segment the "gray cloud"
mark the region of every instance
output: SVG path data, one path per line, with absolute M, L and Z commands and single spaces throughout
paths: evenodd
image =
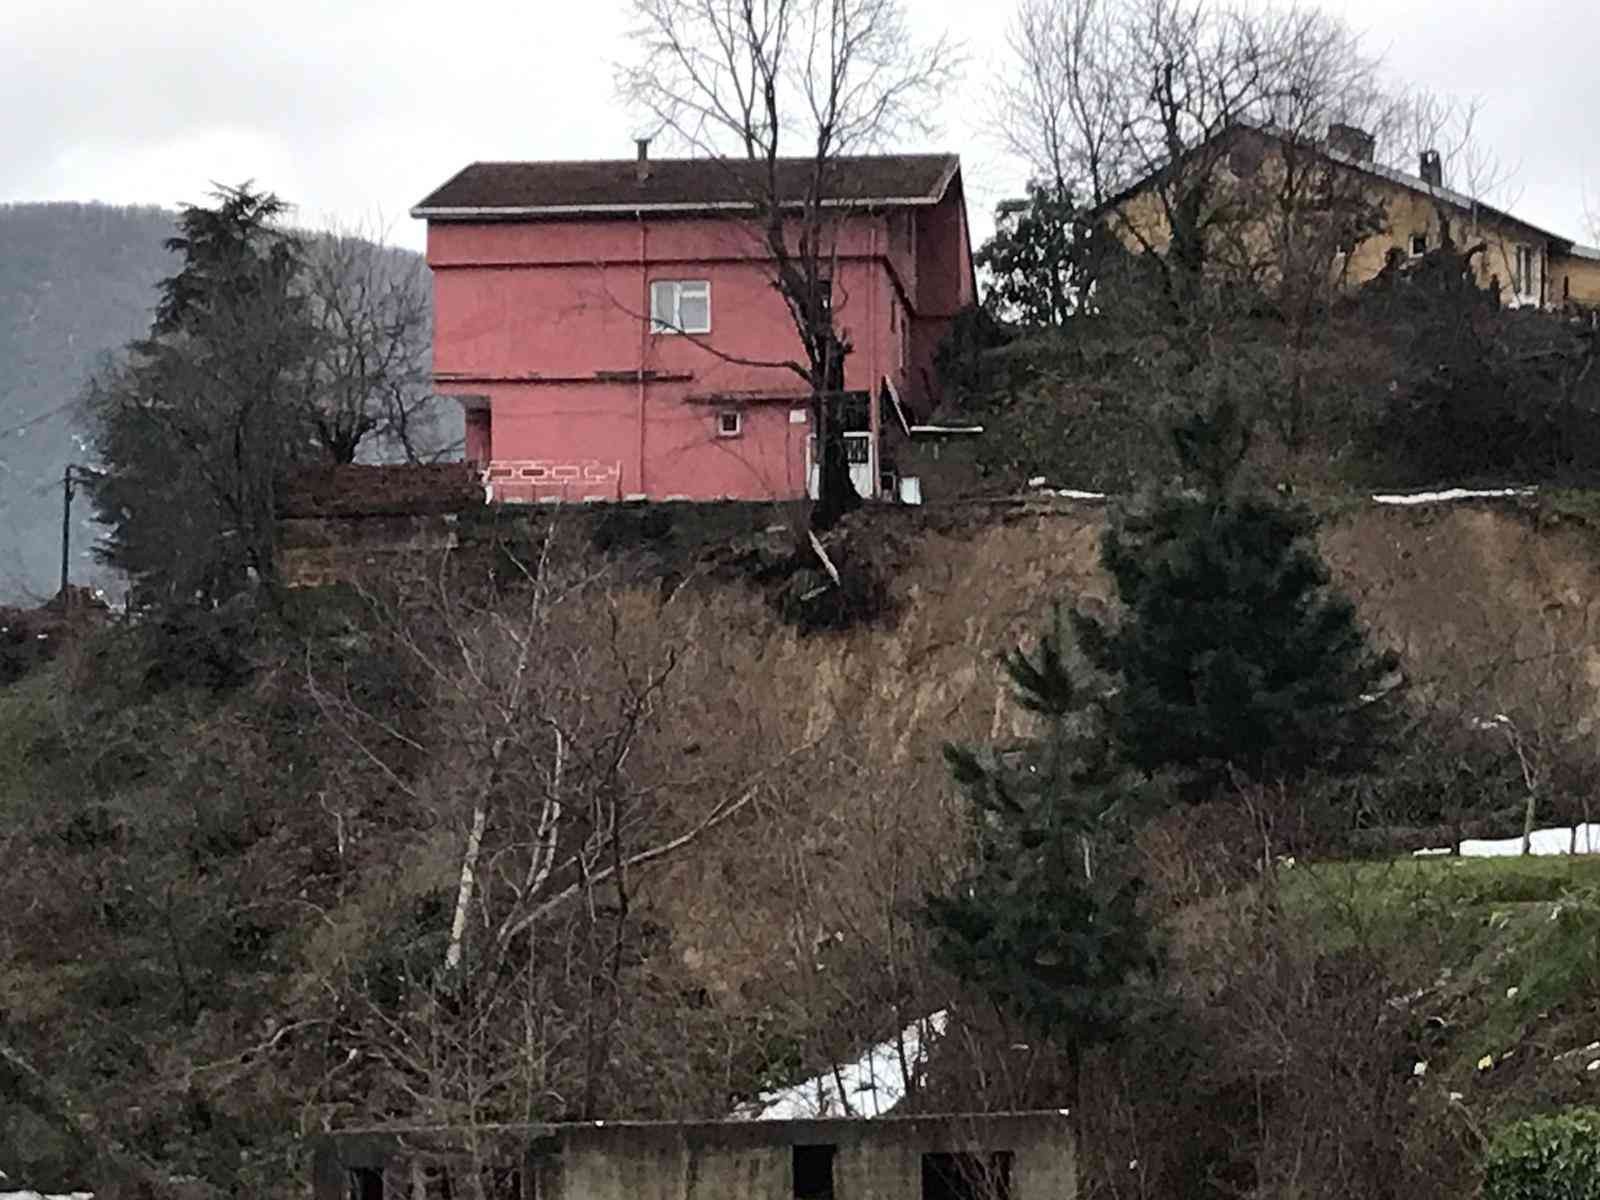
M 422 231 L 405 217 L 407 207 L 466 162 L 476 158 L 603 157 L 628 153 L 632 124 L 612 96 L 610 62 L 627 53 L 620 0 L 474 0 L 454 5 L 428 0 L 285 0 L 267 6 L 235 0 L 0 0 L 8 9 L 0 41 L 0 200 L 79 199 L 168 204 L 200 199 L 212 183 L 254 179 L 298 204 L 304 223 L 387 224 L 395 241 L 420 246 Z M 1474 8 L 1440 0 L 1347 0 L 1333 5 L 1385 52 L 1394 74 L 1443 92 L 1483 96 L 1482 136 L 1517 173 L 1506 194 L 1525 218 L 1567 234 L 1583 234 L 1585 187 L 1600 184 L 1600 149 L 1586 122 L 1600 108 L 1599 31 L 1588 0 L 1539 0 Z M 946 27 L 968 44 L 969 81 L 948 103 L 941 147 L 962 152 L 979 231 L 994 200 L 1017 189 L 1023 177 L 978 134 L 987 61 L 998 49 L 1008 4 L 910 0 L 915 18 L 928 29 Z

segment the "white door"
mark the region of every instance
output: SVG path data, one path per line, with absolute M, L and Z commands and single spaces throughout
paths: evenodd
M 873 442 L 870 431 L 844 433 L 846 453 L 851 481 L 860 496 L 871 499 L 875 494 L 874 485 L 877 474 L 877 449 Z M 814 500 L 819 497 L 820 472 L 816 458 L 816 438 L 807 437 L 807 495 Z
M 857 432 L 847 432 L 844 436 L 851 481 L 860 496 L 870 498 L 875 495 L 876 467 L 876 450 L 870 431 Z

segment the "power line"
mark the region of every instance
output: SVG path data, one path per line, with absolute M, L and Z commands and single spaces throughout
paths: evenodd
M 9 437 L 50 419 L 76 406 L 79 402 L 74 399 L 32 417 L 18 424 L 6 429 L 0 430 L 0 438 Z

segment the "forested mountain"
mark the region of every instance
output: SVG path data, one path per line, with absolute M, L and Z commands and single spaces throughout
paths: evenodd
M 87 461 L 87 444 L 73 404 L 97 360 L 148 329 L 157 280 L 172 270 L 174 258 L 162 243 L 173 234 L 173 213 L 154 207 L 114 207 L 98 204 L 51 203 L 0 206 L 0 601 L 50 595 L 56 588 L 59 561 L 62 470 L 67 463 Z M 86 504 L 76 506 L 74 580 L 88 583 L 99 570 L 87 554 L 97 533 Z

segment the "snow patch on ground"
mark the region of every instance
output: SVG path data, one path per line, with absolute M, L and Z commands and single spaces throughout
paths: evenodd
M 895 1038 L 869 1048 L 860 1058 L 802 1083 L 765 1093 L 733 1114 L 737 1118 L 760 1120 L 788 1120 L 839 1117 L 873 1117 L 884 1115 L 904 1098 L 907 1090 L 906 1070 L 915 1076 L 925 1062 L 929 1041 L 935 1040 L 944 1033 L 947 1013 L 942 1010 L 910 1024 Z
M 1038 476 L 1028 479 L 1028 487 L 1038 494 L 1045 496 L 1078 500 L 1101 501 L 1107 499 L 1107 493 L 1069 488 L 1057 488 L 1048 486 L 1046 476 Z
M 1600 853 L 1600 823 L 1590 823 L 1577 826 L 1575 843 L 1573 827 L 1559 827 L 1534 830 L 1530 840 L 1530 854 L 1545 856 L 1565 855 L 1571 852 L 1574 846 L 1579 854 Z M 1505 839 L 1468 839 L 1461 842 L 1460 853 L 1462 857 L 1496 857 L 1521 856 L 1523 839 L 1519 836 Z M 1450 847 L 1416 850 L 1413 855 L 1418 857 L 1450 855 Z
M 1374 494 L 1371 498 L 1376 504 L 1404 506 L 1473 499 L 1503 498 L 1530 495 L 1537 490 L 1528 486 L 1517 488 L 1477 489 L 1451 488 L 1439 491 L 1408 493 Z
M 1530 487 L 1505 487 L 1480 489 L 1456 488 L 1408 493 L 1380 493 L 1371 495 L 1371 500 L 1379 505 L 1408 506 L 1467 500 L 1510 498 L 1535 494 L 1537 489 Z M 1086 501 L 1105 501 L 1109 496 L 1102 492 L 1050 486 L 1045 476 L 1035 476 L 1027 481 L 1029 489 L 1036 495 Z

